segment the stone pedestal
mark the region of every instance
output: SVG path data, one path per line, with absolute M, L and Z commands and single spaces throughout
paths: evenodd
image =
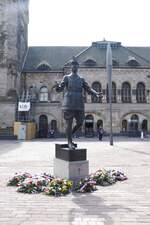
M 81 149 L 77 148 L 74 150 L 69 150 L 67 144 L 61 144 L 63 145 L 56 144 L 55 146 L 55 150 L 54 169 L 54 176 L 57 177 L 65 179 L 69 179 L 73 181 L 74 181 L 75 185 L 81 178 L 84 178 L 88 176 L 89 174 L 89 162 L 90 161 L 86 160 L 86 149 Z

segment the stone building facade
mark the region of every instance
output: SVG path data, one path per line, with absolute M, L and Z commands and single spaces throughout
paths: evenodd
M 110 126 L 109 113 L 108 84 L 106 69 L 106 51 L 108 42 L 106 40 L 94 42 L 90 46 L 76 47 L 69 46 L 63 47 L 59 46 L 31 47 L 27 48 L 27 35 L 28 13 L 28 1 L 16 1 L 5 1 L 16 5 L 13 17 L 16 18 L 12 20 L 5 15 L 0 25 L 2 29 L 1 38 L 0 55 L 1 59 L 0 70 L 0 95 L 2 108 L 0 106 L 0 123 L 5 122 L 7 126 L 11 126 L 16 119 L 23 122 L 30 121 L 35 121 L 37 125 L 37 137 L 49 137 L 49 130 L 55 130 L 56 135 L 65 134 L 65 123 L 61 107 L 63 97 L 63 93 L 56 93 L 53 87 L 55 81 L 61 81 L 64 75 L 70 73 L 70 61 L 74 55 L 76 56 L 80 66 L 79 73 L 95 90 L 103 92 L 103 100 L 91 97 L 84 92 L 85 102 L 85 119 L 83 127 L 81 131 L 83 135 L 92 136 L 96 134 L 98 126 L 103 126 L 106 133 L 109 133 Z M 143 129 L 146 133 L 150 132 L 150 47 L 125 47 L 119 42 L 110 42 L 112 51 L 113 62 L 112 81 L 112 108 L 113 132 L 117 134 L 132 135 L 136 135 Z M 17 105 L 18 101 L 28 101 L 32 104 L 29 112 L 17 112 Z M 1 4 L 0 7 L 3 7 L 3 14 L 5 14 L 5 4 Z M 25 4 L 23 8 L 21 4 Z
M 103 126 L 104 129 L 108 134 L 110 126 L 109 116 L 108 83 L 106 68 L 106 51 L 108 42 L 104 40 L 99 42 L 93 42 L 91 46 L 87 47 L 30 47 L 22 75 L 24 89 L 29 91 L 29 93 L 33 92 L 33 86 L 36 98 L 32 102 L 32 113 L 29 115 L 36 121 L 39 135 L 44 126 L 45 133 L 41 132 L 47 138 L 47 128 L 54 129 L 60 133 L 65 133 L 65 126 L 61 109 L 61 105 L 63 94 L 57 94 L 53 88 L 55 81 L 61 81 L 64 75 L 70 73 L 70 66 L 69 62 L 73 55 L 75 55 L 80 65 L 79 73 L 95 90 L 103 92 L 103 100 L 93 98 L 85 93 L 85 121 L 81 132 L 87 136 L 91 136 L 95 134 L 99 126 Z M 113 132 L 117 134 L 129 134 L 134 135 L 143 130 L 149 133 L 150 129 L 150 107 L 149 109 L 150 99 L 150 48 L 138 47 L 123 47 L 120 42 L 110 42 L 111 44 L 113 59 L 112 84 L 112 102 Z
M 28 0 L 4 0 L 0 2 L 0 126 L 8 127 L 12 127 L 15 119 L 17 95 L 19 94 L 20 88 L 20 81 L 21 73 L 24 61 L 28 46 L 27 42 L 28 28 Z

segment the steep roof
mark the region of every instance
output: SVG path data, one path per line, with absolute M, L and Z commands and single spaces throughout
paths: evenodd
M 37 47 L 29 47 L 23 71 L 39 71 L 37 68 L 40 63 L 44 61 L 48 63 L 49 64 L 52 71 L 55 70 L 53 71 L 57 70 L 58 71 L 63 69 L 65 63 L 73 56 L 77 54 L 87 47 L 70 47 L 48 46 L 43 46 L 39 47 L 39 46 Z
M 87 47 L 83 46 L 84 47 L 72 46 L 57 46 L 29 47 L 29 48 L 23 71 L 29 72 L 34 72 L 39 71 L 38 67 L 42 62 L 46 62 L 49 66 L 51 71 L 62 71 L 64 66 L 69 62 L 72 56 L 76 56 L 79 62 L 80 66 L 88 66 L 86 62 L 94 63 L 89 65 L 89 66 L 96 67 L 102 67 L 102 68 L 106 67 L 106 53 L 108 41 L 100 41 L 98 42 L 93 42 L 91 46 Z M 111 44 L 112 54 L 113 60 L 115 63 L 116 67 L 121 68 L 129 68 L 133 67 L 142 68 L 150 68 L 150 47 L 126 47 L 122 46 L 120 42 L 110 42 Z
M 130 61 L 134 61 L 137 63 L 135 64 L 134 62 L 133 67 L 142 68 L 150 68 L 150 48 L 146 48 L 146 50 L 142 47 L 133 47 L 135 48 L 130 47 L 126 47 L 122 46 L 120 42 L 110 42 L 111 44 L 112 54 L 112 58 L 116 63 L 117 67 L 122 68 L 130 68 L 132 65 L 133 64 L 129 64 Z M 106 67 L 106 53 L 108 41 L 103 41 L 101 42 L 93 42 L 91 47 L 90 47 L 85 51 L 77 56 L 78 60 L 81 66 L 85 64 L 86 61 L 91 59 L 92 60 L 95 62 L 97 67 Z
M 140 56 L 141 57 L 149 61 L 147 62 L 150 62 L 150 46 L 148 47 L 128 47 L 128 49 L 134 52 Z

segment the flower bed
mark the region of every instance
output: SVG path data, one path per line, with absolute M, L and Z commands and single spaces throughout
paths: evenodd
M 35 175 L 33 176 L 29 173 L 17 173 L 8 181 L 7 185 L 10 186 L 16 186 L 18 187 L 17 191 L 20 192 L 33 194 L 31 193 L 38 193 L 42 192 L 47 195 L 52 196 L 60 196 L 68 194 L 72 191 L 73 183 L 72 181 L 64 179 L 56 178 L 50 175 L 45 173 L 40 175 Z M 92 192 L 96 190 L 96 185 L 107 186 L 107 185 L 111 185 L 118 181 L 122 181 L 127 179 L 127 178 L 124 174 L 124 173 L 117 170 L 108 170 L 103 168 L 98 170 L 94 173 L 93 173 L 86 178 L 79 181 L 74 189 L 77 192 L 81 193 Z

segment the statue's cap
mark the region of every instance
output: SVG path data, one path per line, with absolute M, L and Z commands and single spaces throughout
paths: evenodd
M 74 56 L 73 55 L 71 62 L 70 60 L 71 65 L 79 65 L 79 64 L 76 57 Z

